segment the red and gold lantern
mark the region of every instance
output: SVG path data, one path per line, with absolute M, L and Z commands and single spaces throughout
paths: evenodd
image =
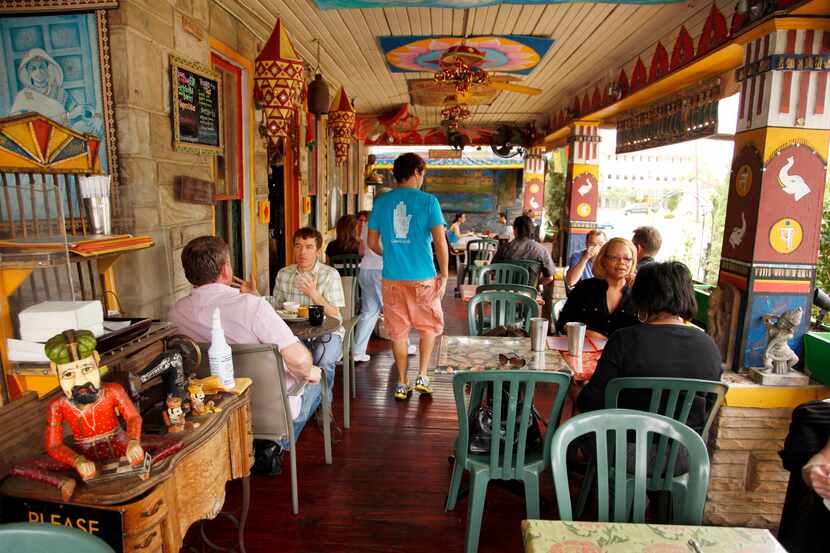
M 293 114 L 304 85 L 303 72 L 303 63 L 296 54 L 289 37 L 280 19 L 278 19 L 271 35 L 255 61 L 255 83 L 261 100 L 264 106 L 266 131 L 271 142 L 276 145 L 280 139 L 288 136 Z
M 353 107 L 343 87 L 341 86 L 330 107 L 328 117 L 328 125 L 331 130 L 333 138 L 336 164 L 343 164 L 348 158 L 349 149 L 355 129 L 355 123 L 356 115 Z

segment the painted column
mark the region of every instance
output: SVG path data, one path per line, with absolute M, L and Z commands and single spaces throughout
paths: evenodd
M 526 154 L 523 172 L 523 196 L 522 205 L 523 211 L 531 210 L 534 214 L 534 223 L 540 223 L 543 217 L 544 205 L 545 175 L 545 168 L 544 147 L 531 147 Z
M 733 284 L 742 294 L 733 368 L 763 367 L 763 350 L 767 343 L 764 315 L 778 315 L 801 306 L 804 318 L 789 346 L 802 358 L 802 337 L 808 326 L 820 236 L 830 121 L 828 74 L 830 67 L 830 31 L 811 29 L 781 29 L 745 45 L 745 64 L 736 71 L 741 88 L 738 124 L 729 190 L 719 282 Z M 810 22 L 815 27 L 828 22 Z
M 598 134 L 599 122 L 577 121 L 572 124 L 568 141 L 568 157 L 565 187 L 566 191 L 564 216 L 565 248 L 565 263 L 574 252 L 585 248 L 586 236 L 589 231 L 597 227 L 598 187 L 599 166 L 598 153 L 600 138 Z

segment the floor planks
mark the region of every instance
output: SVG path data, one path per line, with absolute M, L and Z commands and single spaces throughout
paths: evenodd
M 253 476 L 252 497 L 245 542 L 248 553 L 294 552 L 323 553 L 351 552 L 374 553 L 463 551 L 467 503 L 462 499 L 453 513 L 443 511 L 451 470 L 447 460 L 456 432 L 456 418 L 449 377 L 434 380 L 434 397 L 419 397 L 416 392 L 408 402 L 398 402 L 390 395 L 396 381 L 389 342 L 373 339 L 370 345 L 371 362 L 357 365 L 358 398 L 352 401 L 352 426 L 335 442 L 333 465 L 324 465 L 321 432 L 311 423 L 298 440 L 298 471 L 300 494 L 300 514 L 291 515 L 289 477 L 287 473 L 275 477 Z M 522 552 L 520 522 L 525 516 L 524 499 L 491 484 L 483 518 L 479 552 Z M 466 306 L 449 292 L 444 300 L 446 334 L 466 334 Z M 210 524 L 209 534 L 230 539 L 233 530 L 219 519 Z M 341 376 L 337 377 L 334 409 L 338 425 L 342 425 Z M 228 504 L 238 502 L 239 483 L 231 483 L 228 492 Z M 552 498 L 553 492 L 549 476 L 542 482 L 542 497 Z M 411 380 L 417 371 L 417 357 L 410 357 Z M 542 517 L 550 518 L 543 508 Z

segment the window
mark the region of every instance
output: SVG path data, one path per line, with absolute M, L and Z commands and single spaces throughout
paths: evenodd
M 241 69 L 231 64 L 216 54 L 212 55 L 213 69 L 222 76 L 224 127 L 224 151 L 216 159 L 215 197 L 220 200 L 235 199 L 242 199 L 244 178 L 242 161 L 243 157 L 242 89 Z

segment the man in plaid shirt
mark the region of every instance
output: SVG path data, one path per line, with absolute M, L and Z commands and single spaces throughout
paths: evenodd
M 275 306 L 281 307 L 284 302 L 296 302 L 302 305 L 319 305 L 323 307 L 326 316 L 343 320 L 340 309 L 345 307 L 345 299 L 340 276 L 337 270 L 320 262 L 319 258 L 322 248 L 322 235 L 315 228 L 305 227 L 296 231 L 293 238 L 295 264 L 284 267 L 278 272 L 273 293 Z M 345 331 L 341 325 L 337 330 L 331 333 L 305 342 L 312 354 L 314 364 L 325 370 L 328 380 L 329 394 L 331 398 L 336 363 L 342 354 L 342 342 Z

